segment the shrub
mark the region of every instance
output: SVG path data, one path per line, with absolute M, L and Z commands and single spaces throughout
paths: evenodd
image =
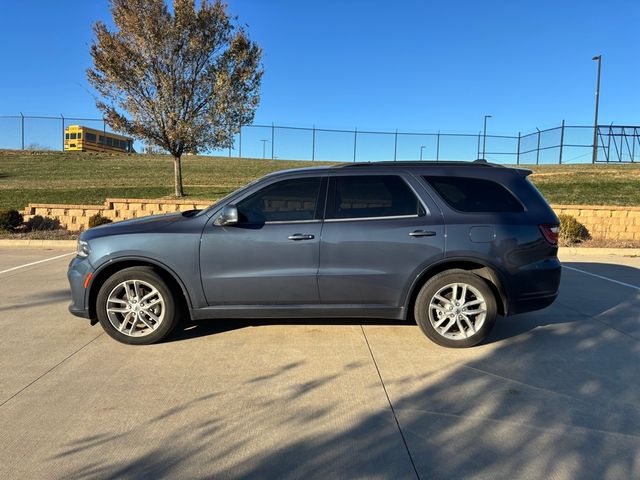
M 60 221 L 57 219 L 37 215 L 29 219 L 26 223 L 26 229 L 28 232 L 35 231 L 45 231 L 58 230 L 61 228 Z
M 15 231 L 23 222 L 23 216 L 16 210 L 0 210 L 0 230 Z
M 112 220 L 103 216 L 99 213 L 97 213 L 89 218 L 88 226 L 91 228 L 102 225 L 112 223 Z
M 565 246 L 580 242 L 589 238 L 590 236 L 588 231 L 584 225 L 577 221 L 575 217 L 569 215 L 561 214 L 559 217 L 560 223 L 559 244 Z

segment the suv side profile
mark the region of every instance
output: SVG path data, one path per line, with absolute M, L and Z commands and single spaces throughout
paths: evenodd
M 478 162 L 383 162 L 287 170 L 270 174 L 225 197 L 207 209 L 133 219 L 89 229 L 80 235 L 77 255 L 69 266 L 68 276 L 72 293 L 71 313 L 100 324 L 116 340 L 130 344 L 150 344 L 166 338 L 182 318 L 378 318 L 404 320 L 413 317 L 425 335 L 440 346 L 471 347 L 485 340 L 498 317 L 545 308 L 557 298 L 561 269 L 557 256 L 558 218 L 527 177 L 531 171 Z

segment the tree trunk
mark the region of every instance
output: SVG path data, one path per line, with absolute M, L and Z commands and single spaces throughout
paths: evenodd
M 181 156 L 174 156 L 174 170 L 175 196 L 179 198 L 184 196 L 182 181 L 181 166 Z

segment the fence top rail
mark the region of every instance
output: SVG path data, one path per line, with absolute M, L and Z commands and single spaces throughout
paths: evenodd
M 72 117 L 67 117 L 62 115 L 56 116 L 49 116 L 27 115 L 0 115 L 0 119 L 22 119 L 20 118 L 29 119 L 56 120 L 86 121 L 101 122 L 106 120 L 102 118 L 94 118 Z

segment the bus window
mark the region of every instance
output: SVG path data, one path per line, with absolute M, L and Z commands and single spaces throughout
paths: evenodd
M 69 133 L 65 133 L 65 139 L 68 140 L 69 140 L 70 137 Z
M 113 146 L 113 139 L 110 137 L 106 137 L 106 145 L 109 146 Z
M 100 135 L 99 138 L 99 142 L 100 144 L 104 144 L 105 142 L 104 136 L 102 135 Z
M 87 132 L 86 134 L 85 132 L 85 140 L 91 142 L 96 142 L 96 135 L 92 133 Z
M 71 133 L 70 135 L 70 139 L 76 139 L 77 135 L 76 133 Z
M 78 133 L 77 135 L 77 139 L 81 139 L 82 137 L 82 133 Z

